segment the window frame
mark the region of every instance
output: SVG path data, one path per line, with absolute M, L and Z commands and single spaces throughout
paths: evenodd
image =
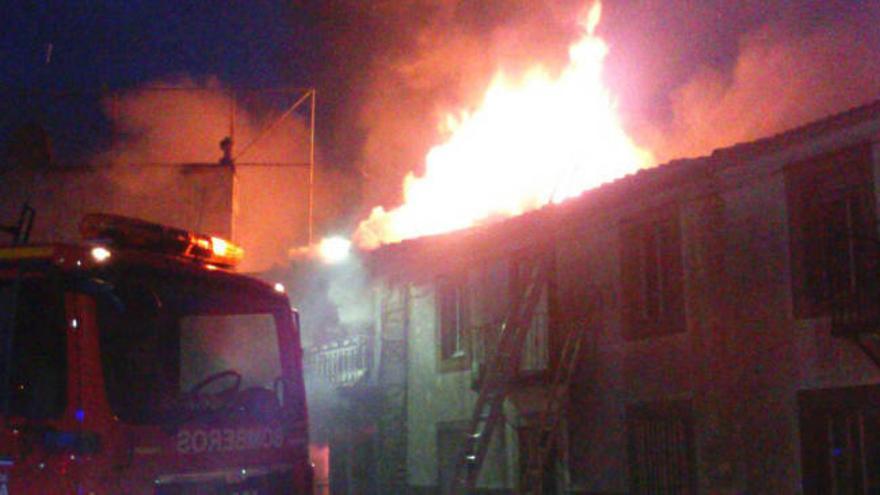
M 467 370 L 470 366 L 469 359 L 470 352 L 468 343 L 469 323 L 468 313 L 470 305 L 468 298 L 468 287 L 464 275 L 457 275 L 438 276 L 435 284 L 436 334 L 438 371 L 442 373 Z M 447 303 L 452 303 L 454 307 L 454 316 L 450 319 Z M 450 337 L 457 343 L 450 348 L 447 343 Z M 455 329 L 449 328 L 451 323 Z M 448 334 L 452 329 L 453 335 Z M 453 298 L 452 302 L 447 298 Z
M 521 352 L 519 373 L 546 372 L 551 366 L 551 361 L 561 347 L 560 335 L 555 332 L 550 320 L 553 302 L 553 279 L 555 275 L 552 257 L 553 253 L 521 249 L 509 259 L 509 278 L 506 299 L 508 303 L 507 313 L 510 313 L 512 304 L 524 304 L 525 291 L 532 275 L 531 270 L 535 269 L 539 270 L 538 290 L 540 294 L 535 306 L 529 326 L 525 333 Z
M 69 403 L 68 393 L 70 384 L 69 341 L 67 325 L 67 288 L 60 274 L 52 269 L 46 272 L 40 271 L 20 271 L 15 274 L 20 280 L 4 279 L 10 290 L 18 290 L 15 295 L 18 305 L 13 312 L 15 319 L 8 322 L 11 335 L 3 335 L 3 346 L 10 344 L 11 357 L 7 367 L 0 371 L 0 386 L 5 386 L 8 390 L 1 390 L 3 400 L 1 405 L 5 407 L 0 413 L 29 420 L 51 420 L 61 418 L 67 410 Z M 34 377 L 51 378 L 55 386 L 48 395 L 33 395 L 25 392 L 26 388 L 16 389 L 20 386 L 25 387 L 32 382 L 18 382 L 17 379 Z M 37 303 L 39 316 L 45 318 L 46 325 L 34 325 L 34 321 L 20 322 L 25 299 L 30 304 Z M 24 291 L 37 291 L 50 297 L 37 300 L 23 298 Z M 42 363 L 35 363 L 37 353 L 44 358 Z M 24 351 L 31 351 L 26 360 L 22 360 Z M 46 391 L 34 386 L 35 394 Z M 6 353 L 4 348 L 0 353 L 0 358 Z M 35 315 L 28 313 L 26 317 Z
M 157 425 L 176 420 L 180 413 L 172 409 L 166 410 L 164 401 L 174 401 L 185 395 L 181 382 L 182 320 L 187 317 L 209 316 L 270 315 L 276 332 L 278 357 L 282 378 L 290 378 L 292 373 L 284 353 L 284 325 L 289 309 L 266 294 L 252 293 L 222 281 L 159 272 L 151 273 L 146 269 L 138 267 L 133 269 L 109 270 L 93 274 L 96 280 L 101 280 L 114 290 L 94 295 L 96 303 L 96 317 L 99 329 L 99 346 L 105 394 L 111 411 L 125 423 L 138 426 Z M 134 369 L 126 363 L 148 361 L 141 359 L 119 359 L 139 353 L 144 356 L 158 357 L 139 369 Z M 151 294 L 155 298 L 156 308 L 131 304 L 137 298 L 148 298 Z M 149 387 L 135 394 L 131 393 L 131 377 L 135 377 L 140 386 Z M 146 312 L 135 319 L 145 326 L 136 329 L 128 323 L 138 311 Z M 141 380 L 145 373 L 152 377 L 152 381 Z M 126 294 L 126 289 L 143 291 Z M 289 403 L 286 396 L 282 404 Z
M 684 495 L 697 493 L 697 475 L 695 421 L 692 403 L 689 399 L 667 400 L 629 404 L 626 408 L 627 462 L 629 493 L 678 493 Z M 681 475 L 678 481 L 679 486 L 658 486 L 652 483 L 670 483 L 670 478 L 644 480 L 638 475 L 649 474 L 635 467 L 641 456 L 654 454 L 646 463 L 656 470 L 659 463 L 671 463 L 662 470 L 668 475 L 674 472 Z M 679 442 L 674 444 L 670 442 L 659 448 L 653 444 L 646 448 L 644 442 L 659 438 L 668 440 L 677 433 L 681 435 L 684 445 Z M 645 436 L 639 437 L 635 427 L 641 424 L 648 425 L 644 430 Z M 659 449 L 664 449 L 663 455 L 657 455 Z M 672 450 L 680 450 L 677 457 Z
M 788 208 L 789 252 L 793 314 L 796 319 L 814 318 L 830 315 L 832 307 L 832 295 L 844 278 L 853 296 L 866 290 L 873 257 L 877 255 L 876 199 L 874 193 L 873 171 L 871 146 L 860 145 L 799 162 L 785 168 L 786 197 Z M 828 213 L 842 202 L 846 213 L 845 221 L 841 224 L 838 217 L 831 217 Z M 851 212 L 860 210 L 860 214 L 854 217 Z M 843 270 L 838 270 L 844 263 L 848 266 Z M 840 256 L 839 252 L 845 252 L 847 256 Z
M 435 436 L 437 454 L 437 494 L 442 495 L 456 493 L 455 479 L 458 457 L 463 451 L 468 432 L 468 422 L 463 420 L 456 420 L 452 421 L 443 421 L 436 423 Z
M 840 388 L 801 390 L 796 394 L 798 404 L 802 486 L 803 492 L 808 495 L 834 492 L 835 488 L 841 492 L 872 493 L 880 484 L 880 476 L 876 476 L 876 467 L 880 462 L 880 449 L 873 447 L 880 436 L 880 386 L 875 384 Z M 845 437 L 842 442 L 833 440 L 840 432 Z M 870 432 L 866 431 L 866 426 L 872 427 Z
M 668 204 L 649 213 L 644 213 L 623 219 L 620 225 L 620 245 L 619 250 L 622 300 L 621 307 L 624 339 L 629 342 L 685 332 L 686 326 L 684 291 L 683 247 L 678 204 Z

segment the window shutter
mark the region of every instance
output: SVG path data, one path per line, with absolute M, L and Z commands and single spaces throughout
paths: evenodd
M 623 333 L 625 338 L 630 339 L 638 336 L 644 324 L 641 315 L 643 304 L 641 287 L 643 282 L 642 255 L 643 244 L 638 234 L 638 229 L 633 224 L 622 224 L 620 235 L 621 276 Z
M 660 295 L 663 300 L 663 321 L 666 327 L 664 333 L 672 333 L 685 330 L 684 312 L 682 248 L 678 215 L 674 215 L 663 223 L 660 231 L 662 235 L 662 255 L 660 260 L 663 285 L 663 290 Z

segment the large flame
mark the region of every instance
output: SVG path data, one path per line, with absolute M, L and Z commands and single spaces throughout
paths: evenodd
M 448 134 L 447 141 L 428 151 L 424 176 L 407 175 L 404 182 L 404 204 L 391 212 L 377 206 L 359 226 L 354 238 L 361 247 L 368 248 L 405 239 L 461 229 L 490 219 L 515 215 L 554 202 L 558 202 L 652 164 L 651 154 L 635 145 L 622 129 L 612 96 L 602 82 L 602 65 L 608 50 L 606 43 L 593 34 L 600 17 L 601 6 L 596 2 L 581 20 L 583 37 L 570 47 L 568 66 L 555 79 L 542 67 L 531 68 L 519 82 L 500 72 L 493 79 L 480 106 L 474 111 L 447 115 L 443 125 Z

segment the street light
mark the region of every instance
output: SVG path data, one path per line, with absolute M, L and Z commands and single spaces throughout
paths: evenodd
M 318 251 L 321 259 L 326 263 L 331 264 L 335 264 L 343 262 L 349 258 L 351 251 L 351 241 L 342 237 L 335 236 L 322 239 L 318 247 Z

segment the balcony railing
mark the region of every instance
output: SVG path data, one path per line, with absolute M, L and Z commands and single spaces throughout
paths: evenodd
M 314 347 L 305 351 L 304 356 L 304 365 L 306 373 L 319 376 L 333 385 L 339 387 L 353 386 L 366 378 L 372 366 L 372 352 L 371 339 L 366 336 L 354 336 L 343 340 Z
M 548 370 L 549 356 L 547 314 L 544 310 L 535 314 L 530 328 L 526 335 L 519 370 L 521 376 L 531 375 Z M 474 327 L 469 334 L 471 357 L 471 368 L 474 381 L 478 382 L 486 365 L 497 350 L 499 338 L 503 322 L 496 321 L 490 323 Z

